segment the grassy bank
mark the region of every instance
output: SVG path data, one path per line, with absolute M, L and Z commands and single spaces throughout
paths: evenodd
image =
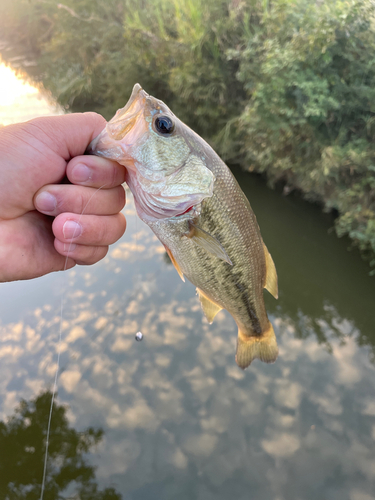
M 42 83 L 62 105 L 71 110 L 96 109 L 108 118 L 127 101 L 134 83 L 139 81 L 147 91 L 165 100 L 175 113 L 209 141 L 227 161 L 239 163 L 246 169 L 265 173 L 271 184 L 282 182 L 286 190 L 299 189 L 309 199 L 321 203 L 325 210 L 337 212 L 336 229 L 338 235 L 347 234 L 375 267 L 375 38 L 374 9 L 371 0 L 326 1 L 292 0 L 203 0 L 69 0 L 60 5 L 51 0 L 40 2 L 13 0 L 0 11 L 0 38 L 8 43 L 2 50 L 3 58 L 27 72 L 33 80 Z

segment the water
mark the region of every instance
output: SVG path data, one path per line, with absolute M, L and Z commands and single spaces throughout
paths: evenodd
M 75 448 L 77 461 L 61 472 L 60 493 L 68 496 L 83 488 L 91 491 L 87 498 L 99 498 L 99 492 L 107 488 L 101 499 L 162 500 L 249 500 L 369 500 L 375 498 L 375 330 L 375 283 L 356 251 L 348 252 L 349 241 L 334 236 L 331 217 L 293 195 L 286 197 L 267 189 L 263 181 L 254 175 L 235 172 L 255 211 L 265 241 L 275 261 L 279 277 L 279 301 L 266 294 L 266 304 L 280 344 L 280 357 L 274 365 L 265 365 L 256 360 L 244 373 L 235 364 L 236 325 L 230 315 L 222 310 L 210 326 L 204 318 L 193 285 L 181 281 L 160 244 L 147 227 L 136 218 L 131 200 L 126 209 L 128 231 L 102 262 L 92 267 L 78 267 L 68 272 L 67 279 L 60 273 L 29 281 L 0 285 L 0 416 L 11 438 L 0 438 L 0 498 L 6 498 L 4 490 L 18 487 L 25 499 L 28 488 L 37 491 L 36 478 L 41 478 L 42 442 L 37 430 L 27 433 L 27 429 L 46 429 L 49 394 L 38 400 L 38 409 L 20 417 L 18 426 L 7 423 L 22 397 L 28 402 L 52 387 L 58 339 L 61 293 L 64 299 L 58 405 L 66 405 L 56 413 L 51 434 L 51 461 L 47 481 L 68 462 L 67 444 L 73 445 L 78 434 L 93 427 L 99 432 L 88 452 Z M 82 460 L 93 476 L 86 484 L 74 471 Z M 1 472 L 13 460 L 17 465 L 10 476 Z M 135 342 L 136 332 L 143 332 L 143 342 Z M 63 414 L 67 419 L 64 425 L 57 420 Z
M 42 95 L 39 90 L 24 81 L 13 72 L 15 71 L 3 64 L 0 53 L 0 126 L 7 125 L 28 120 L 38 116 L 53 115 L 63 114 L 61 107 L 53 103 L 51 99 L 48 100 L 48 94 Z

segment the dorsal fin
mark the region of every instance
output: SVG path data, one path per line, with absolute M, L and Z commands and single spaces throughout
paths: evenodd
M 203 311 L 207 319 L 210 324 L 212 323 L 214 318 L 218 312 L 222 309 L 222 307 L 213 302 L 205 296 L 203 292 L 200 289 L 196 288 L 197 293 L 202 306 Z
M 272 258 L 267 248 L 263 242 L 265 259 L 266 261 L 266 276 L 264 288 L 266 288 L 274 297 L 276 300 L 278 297 L 278 284 L 276 268 Z

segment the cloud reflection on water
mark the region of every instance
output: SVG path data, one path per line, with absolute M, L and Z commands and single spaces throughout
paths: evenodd
M 137 221 L 136 236 L 132 233 L 134 221 L 130 220 L 128 232 L 101 264 L 89 269 L 76 269 L 70 272 L 64 300 L 59 388 L 59 400 L 69 405 L 69 419 L 79 430 L 94 424 L 104 428 L 105 436 L 91 460 L 97 467 L 97 477 L 105 486 L 112 485 L 128 500 L 155 498 L 172 499 L 249 499 L 309 500 L 319 498 L 363 500 L 375 490 L 375 409 L 374 404 L 375 370 L 369 359 L 368 348 L 356 345 L 357 332 L 354 322 L 342 317 L 327 301 L 321 306 L 320 317 L 310 318 L 301 311 L 294 318 L 284 314 L 282 303 L 271 318 L 280 344 L 280 357 L 275 365 L 266 365 L 256 362 L 244 373 L 235 364 L 236 327 L 230 315 L 221 311 L 211 326 L 204 319 L 193 286 L 182 283 L 172 267 L 165 262 L 162 248 L 153 235 Z M 0 325 L 0 394 L 2 415 L 11 415 L 20 397 L 29 398 L 52 384 L 58 340 L 59 317 L 58 296 L 62 280 L 58 276 L 45 290 L 43 305 L 30 312 L 27 305 L 15 307 L 14 320 Z M 135 342 L 134 335 L 140 329 L 144 335 L 143 342 Z M 317 343 L 317 329 L 324 334 L 324 341 Z

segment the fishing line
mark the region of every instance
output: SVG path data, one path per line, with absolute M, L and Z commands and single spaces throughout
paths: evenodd
M 138 247 L 138 218 L 136 214 L 134 215 L 135 219 L 135 233 L 134 237 L 135 243 L 135 252 L 137 255 Z M 133 196 L 133 200 L 134 202 L 134 198 Z
M 135 244 L 135 252 L 137 255 L 138 251 L 138 218 L 136 214 L 134 215 L 135 219 L 135 232 L 134 236 Z M 137 331 L 136 335 L 135 333 L 135 338 L 137 341 L 141 341 L 143 339 L 143 335 L 142 331 Z M 142 286 L 142 282 L 140 282 L 139 285 L 139 290 Z M 133 197 L 133 203 L 134 201 L 134 195 Z
M 55 373 L 52 394 L 50 409 L 47 427 L 47 431 L 44 462 L 43 475 L 41 487 L 41 491 L 40 500 L 43 500 L 45 487 L 47 468 L 49 444 L 49 439 L 52 419 L 53 407 L 58 386 L 58 374 L 60 366 L 60 360 L 62 337 L 62 324 L 63 314 L 64 292 L 62 292 L 60 304 L 60 315 L 59 334 L 59 338 L 57 348 L 57 365 Z M 84 207 L 78 219 L 78 223 L 80 222 L 83 215 L 89 204 L 98 191 L 105 187 L 108 184 L 104 184 L 104 185 L 98 188 L 91 196 Z M 67 264 L 71 247 L 73 243 L 72 240 L 69 245 L 68 252 L 66 257 L 64 266 L 62 279 L 67 279 L 67 276 L 64 276 L 67 269 Z M 72 239 L 74 239 L 76 230 L 75 228 Z

